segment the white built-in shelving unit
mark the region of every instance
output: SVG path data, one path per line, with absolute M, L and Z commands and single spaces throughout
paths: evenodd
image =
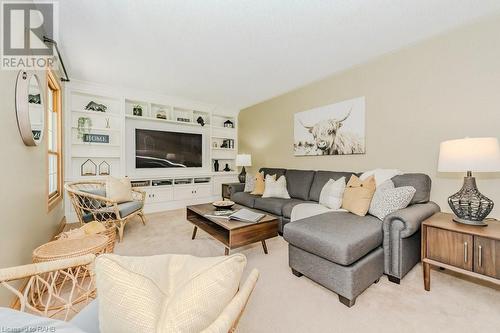
M 220 109 L 213 105 L 190 101 L 148 92 L 141 92 L 83 82 L 71 82 L 65 86 L 65 182 L 73 181 L 105 179 L 106 174 L 99 174 L 99 164 L 108 163 L 111 175 L 117 177 L 128 176 L 147 192 L 146 211 L 155 211 L 178 208 L 191 204 L 220 198 L 222 183 L 237 181 L 237 172 L 235 162 L 237 151 L 237 111 Z M 169 131 L 202 133 L 204 142 L 203 168 L 173 169 L 136 170 L 133 163 L 135 151 L 131 137 L 130 128 L 152 128 Z M 108 136 L 109 143 L 85 143 L 81 133 L 104 135 Z M 82 166 L 88 159 L 97 166 L 96 175 L 82 175 Z M 107 107 L 105 112 L 86 110 L 85 106 L 92 101 Z M 78 126 L 80 118 L 90 119 L 91 127 L 86 126 L 80 132 Z M 70 219 L 75 217 L 68 199 L 66 205 L 66 216 Z M 141 116 L 133 112 L 136 105 L 142 106 Z M 219 171 L 215 171 L 214 166 L 215 159 L 219 161 Z M 231 168 L 230 172 L 223 171 L 226 164 Z M 203 119 L 203 126 L 198 123 L 199 116 Z M 229 121 L 233 127 L 227 127 Z

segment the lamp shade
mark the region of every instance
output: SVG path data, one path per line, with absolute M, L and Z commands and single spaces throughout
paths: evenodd
M 497 138 L 464 138 L 466 139 L 451 140 L 442 142 L 440 146 L 440 150 L 438 167 L 438 171 L 443 172 L 464 172 L 468 171 L 479 172 L 496 172 L 500 171 L 500 148 Z
M 236 166 L 250 166 L 252 165 L 251 160 L 251 155 L 249 154 L 238 154 L 236 157 Z

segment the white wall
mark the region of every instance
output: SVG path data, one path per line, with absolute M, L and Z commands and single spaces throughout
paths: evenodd
M 429 174 L 433 181 L 432 197 L 444 210 L 449 211 L 446 198 L 462 186 L 462 174 L 441 174 L 437 172 L 437 161 L 440 141 L 465 137 L 498 137 L 500 133 L 500 16 L 497 15 L 388 55 L 246 109 L 242 110 L 239 117 L 239 151 L 253 154 L 254 170 L 261 166 L 290 168 L 361 171 L 376 168 L 399 168 L 405 171 L 422 172 Z M 297 112 L 360 96 L 366 96 L 366 155 L 302 157 L 293 157 L 293 115 Z M 480 191 L 497 203 L 492 216 L 500 217 L 500 174 L 479 175 L 478 184 Z

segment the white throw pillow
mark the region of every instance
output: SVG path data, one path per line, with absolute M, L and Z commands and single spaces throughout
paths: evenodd
M 108 176 L 106 182 L 106 198 L 117 201 L 118 203 L 130 201 L 133 201 L 132 190 L 130 179 L 127 177 L 120 179 L 110 176 Z
M 364 172 L 359 178 L 363 181 L 373 175 L 375 177 L 376 185 L 377 187 L 384 183 L 386 181 L 391 179 L 392 177 L 403 174 L 403 172 L 397 169 L 383 169 L 379 168 L 374 170 Z
M 96 280 L 98 293 L 100 330 L 102 333 L 119 332 L 123 333 L 134 332 L 201 332 L 214 322 L 236 294 L 246 261 L 245 255 L 239 254 L 224 257 L 200 258 L 187 255 L 161 255 L 146 257 L 124 257 L 108 254 L 96 258 Z
M 255 175 L 252 175 L 247 173 L 246 175 L 245 182 L 244 192 L 250 192 L 254 191 L 256 179 Z
M 388 215 L 396 211 L 407 207 L 411 201 L 416 191 L 414 187 L 408 186 L 394 188 L 394 184 L 391 180 L 387 180 L 378 187 L 372 199 L 368 213 L 382 220 Z
M 323 187 L 321 191 L 319 199 L 319 203 L 324 206 L 334 210 L 341 208 L 342 204 L 342 200 L 346 185 L 345 177 L 341 177 L 340 179 L 336 180 L 330 179 Z
M 262 198 L 272 198 L 270 197 L 278 198 L 291 199 L 287 190 L 286 180 L 285 176 L 281 176 L 276 181 L 271 175 L 266 175 L 265 182 L 265 189 Z

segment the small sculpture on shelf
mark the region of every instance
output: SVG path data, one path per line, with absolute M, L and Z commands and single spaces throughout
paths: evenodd
M 91 159 L 87 159 L 81 166 L 81 176 L 96 176 L 97 174 L 97 166 Z
M 230 120 L 226 120 L 224 123 L 224 127 L 229 128 L 234 128 L 234 123 Z
M 136 116 L 142 116 L 143 114 L 143 109 L 142 105 L 138 104 L 137 104 L 133 106 L 133 115 Z
M 29 94 L 28 97 L 28 103 L 33 104 L 42 104 L 41 101 L 41 95 L 39 94 Z
M 162 119 L 166 120 L 167 118 L 167 114 L 165 110 L 161 109 L 157 111 L 156 116 L 157 119 Z
M 107 108 L 108 107 L 103 104 L 100 104 L 93 101 L 91 101 L 85 106 L 85 110 L 95 111 L 100 112 L 106 112 Z
M 199 116 L 197 119 L 197 123 L 201 125 L 203 127 L 205 125 L 205 121 L 202 116 Z
M 231 171 L 231 170 L 228 163 L 226 163 L 225 166 L 226 167 L 222 170 L 227 172 Z
M 102 161 L 99 165 L 99 175 L 103 176 L 104 175 L 110 175 L 110 166 L 106 161 Z

